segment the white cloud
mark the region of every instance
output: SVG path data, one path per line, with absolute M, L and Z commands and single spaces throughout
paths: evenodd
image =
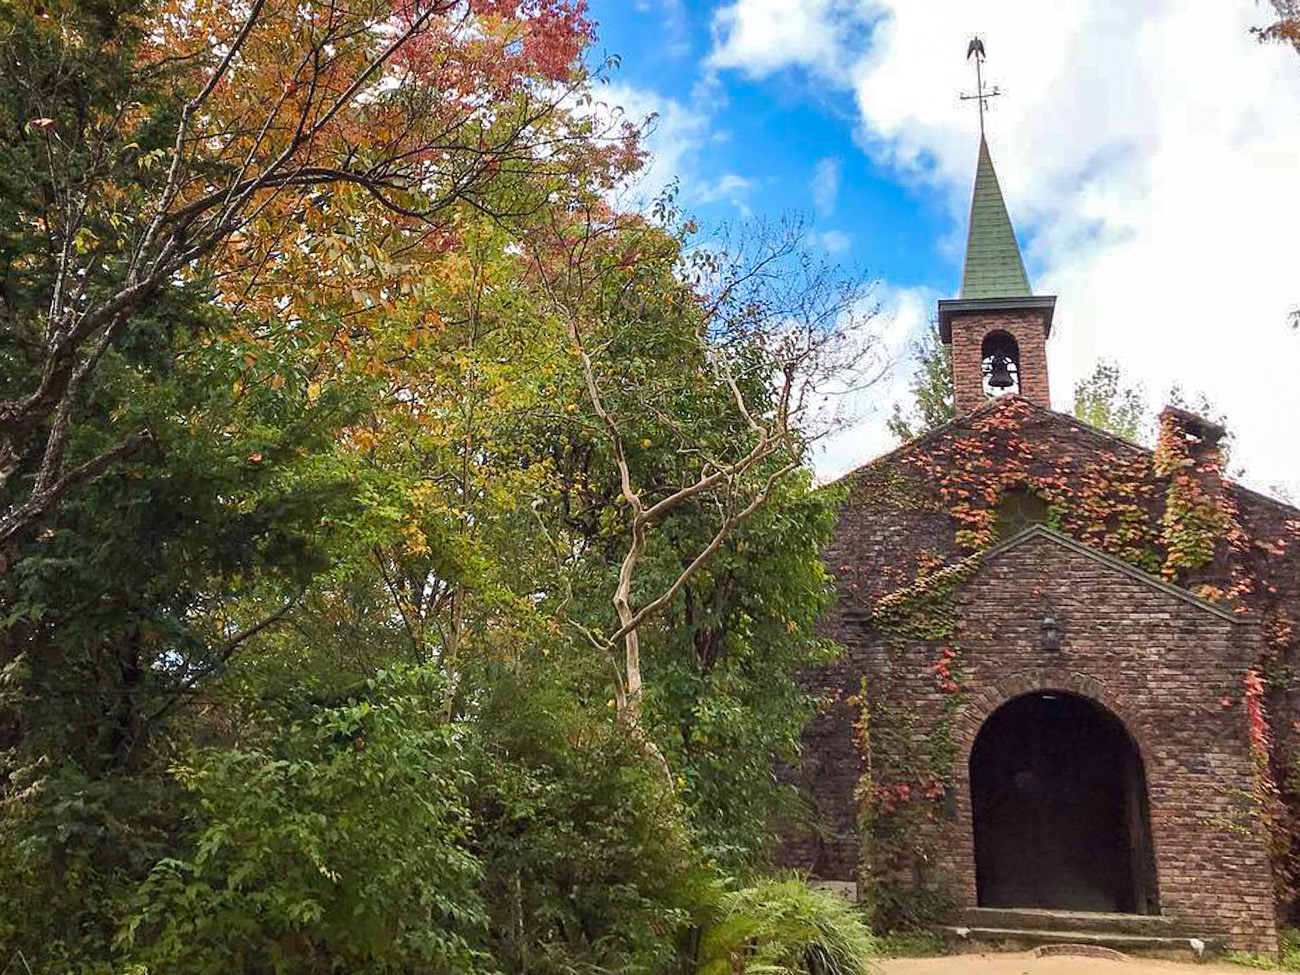
M 837 157 L 827 157 L 818 161 L 814 167 L 810 187 L 815 210 L 818 216 L 824 219 L 833 214 L 838 200 L 842 175 L 842 161 Z
M 884 426 L 894 403 L 905 395 L 912 368 L 910 348 L 929 329 L 936 295 L 927 289 L 901 289 L 882 286 L 872 296 L 880 305 L 879 317 L 866 323 L 866 327 L 880 330 L 880 353 L 888 367 L 879 380 L 867 388 L 836 399 L 827 405 L 825 413 L 833 416 L 835 427 L 833 432 L 816 443 L 813 452 L 813 463 L 820 479 L 830 480 L 897 446 Z M 825 416 L 817 419 L 824 424 Z
M 742 0 L 715 13 L 713 24 L 715 47 L 708 62 L 711 67 L 738 69 L 752 76 L 760 76 L 787 67 L 816 65 L 827 69 L 847 64 L 845 46 L 856 18 L 856 4 L 850 0 Z
M 653 197 L 676 178 L 684 179 L 695 168 L 695 157 L 710 138 L 711 119 L 709 114 L 694 107 L 645 89 L 616 82 L 601 89 L 598 96 L 604 112 L 612 116 L 620 113 L 634 124 L 640 125 L 652 118 L 644 144 L 650 153 L 647 167 L 636 176 L 636 191 L 648 198 Z
M 730 203 L 745 220 L 753 215 L 748 199 L 755 187 L 752 180 L 734 172 L 713 176 L 707 174 L 712 161 L 707 149 L 729 139 L 728 132 L 715 126 L 716 116 L 726 104 L 725 94 L 713 80 L 707 79 L 694 87 L 687 102 L 647 89 L 624 84 L 612 84 L 601 89 L 597 111 L 609 119 L 622 117 L 636 125 L 645 125 L 643 147 L 649 151 L 647 164 L 622 191 L 632 196 L 625 203 L 634 206 L 643 205 L 675 180 L 679 185 L 679 198 L 688 207 L 720 203 Z
M 852 239 L 850 235 L 842 231 L 833 229 L 820 232 L 811 232 L 808 239 L 811 247 L 820 247 L 833 256 L 845 253 L 851 247 Z
M 976 152 L 975 109 L 955 96 L 974 82 L 963 56 L 971 32 L 982 32 L 989 54 L 985 75 L 1008 93 L 992 103 L 988 136 L 1014 221 L 1028 237 L 1027 258 L 1039 292 L 1059 294 L 1057 323 L 1050 351 L 1056 405 L 1067 408 L 1074 378 L 1089 373 L 1097 355 L 1113 358 L 1159 394 L 1176 382 L 1205 392 L 1228 416 L 1252 484 L 1300 483 L 1300 459 L 1291 425 L 1300 413 L 1300 338 L 1285 328 L 1286 312 L 1300 302 L 1300 195 L 1294 188 L 1300 165 L 1300 66 L 1289 48 L 1258 45 L 1247 32 L 1266 12 L 1249 0 L 1188 3 L 1181 0 L 1059 0 L 1031 5 L 1017 0 L 877 0 L 793 2 L 737 0 L 718 14 L 713 63 L 758 77 L 783 68 L 803 68 L 853 93 L 859 111 L 861 145 L 909 182 L 935 191 L 951 210 L 954 242 L 963 231 Z M 871 31 L 846 32 L 854 17 L 872 20 Z
M 746 200 L 753 186 L 752 181 L 735 173 L 726 173 L 714 181 L 703 183 L 693 187 L 692 192 L 693 199 L 703 204 L 727 202 L 736 207 L 742 217 L 748 218 L 753 214 Z

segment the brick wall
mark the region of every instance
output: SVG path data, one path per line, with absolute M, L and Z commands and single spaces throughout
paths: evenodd
M 1265 839 L 1249 798 L 1254 785 L 1242 691 L 1246 667 L 1259 651 L 1258 626 L 1219 615 L 1046 539 L 1034 539 L 991 558 L 958 596 L 960 625 L 951 643 L 960 648 L 961 699 L 953 733 L 957 758 L 947 773 L 954 791 L 947 811 L 918 820 L 914 842 L 926 848 L 930 865 L 960 907 L 976 905 L 968 759 L 983 721 L 1004 702 L 1030 691 L 1070 692 L 1088 698 L 1117 716 L 1136 743 L 1145 769 L 1161 911 L 1208 935 L 1222 935 L 1240 949 L 1276 950 L 1272 887 Z M 804 777 L 822 829 L 791 848 L 787 855 L 822 878 L 857 878 L 862 845 L 856 829 L 859 801 L 854 793 L 865 766 L 852 734 L 858 709 L 845 702 L 865 678 L 872 729 L 872 781 L 876 789 L 903 782 L 916 791 L 921 784 L 878 744 L 906 733 L 919 750 L 936 734 L 946 696 L 933 672 L 941 643 L 925 641 L 893 645 L 850 614 L 836 617 L 831 628 L 849 650 L 837 666 L 818 675 L 828 705 L 807 731 Z M 1064 647 L 1056 652 L 1039 649 L 1039 623 L 1049 611 L 1064 623 Z M 884 884 L 908 885 L 915 871 L 894 866 Z
M 1117 716 L 1137 743 L 1145 765 L 1159 896 L 1163 911 L 1250 950 L 1275 948 L 1274 895 L 1265 841 L 1248 799 L 1255 783 L 1241 694 L 1246 667 L 1294 657 L 1296 638 L 1287 621 L 1300 618 L 1300 511 L 1228 484 L 1244 538 L 1222 540 L 1219 557 L 1200 572 L 1209 581 L 1228 578 L 1232 564 L 1246 565 L 1258 582 L 1228 607 L 1251 611 L 1252 624 L 1234 621 L 1069 550 L 1037 541 L 993 559 L 958 594 L 961 706 L 955 725 L 958 755 L 951 767 L 952 794 L 918 822 L 915 839 L 930 860 L 878 879 L 904 886 L 932 867 L 962 904 L 975 899 L 967 758 L 980 724 L 1001 702 L 1030 690 L 1064 690 L 1090 698 Z M 823 708 L 806 730 L 803 785 L 812 803 L 817 828 L 789 840 L 785 860 L 827 879 L 856 879 L 864 847 L 857 832 L 866 756 L 853 739 L 863 710 L 850 699 L 865 685 L 871 724 L 870 784 L 879 788 L 910 774 L 884 744 L 891 739 L 880 717 L 902 716 L 912 739 L 923 744 L 936 730 L 951 701 L 936 679 L 934 665 L 946 640 L 900 643 L 869 624 L 877 599 L 913 583 L 920 563 L 952 563 L 967 554 L 954 541 L 955 522 L 933 494 L 937 442 L 983 443 L 980 450 L 994 457 L 1009 444 L 1030 471 L 1095 481 L 1117 466 L 1149 462 L 1150 453 L 1053 413 L 1002 400 L 983 415 L 965 418 L 925 443 L 911 445 L 851 476 L 852 492 L 824 558 L 837 579 L 839 599 L 823 628 L 847 650 L 831 667 L 806 676 L 809 687 L 822 695 Z M 1268 703 L 1278 744 L 1273 765 L 1294 814 L 1295 798 L 1285 784 L 1299 692 L 1274 686 Z M 1055 654 L 1037 649 L 1035 635 L 1046 602 L 1066 621 L 1065 649 Z M 1157 519 L 1164 483 L 1154 476 L 1147 498 Z M 902 499 L 896 482 L 878 474 L 901 470 L 911 485 Z M 1101 547 L 1108 536 L 1085 534 L 1080 540 Z
M 1037 538 L 992 559 L 961 593 L 960 644 L 970 694 L 956 733 L 961 755 L 967 759 L 980 725 L 1001 703 L 1029 691 L 1070 691 L 1099 703 L 1119 718 L 1139 748 L 1145 770 L 1161 912 L 1186 922 L 1193 930 L 1224 935 L 1237 947 L 1269 951 L 1276 950 L 1272 886 L 1265 836 L 1253 804 L 1254 772 L 1242 691 L 1245 672 L 1260 650 L 1258 626 L 1218 615 L 1050 541 Z M 962 760 L 956 769 L 957 816 L 948 855 L 962 901 L 975 904 L 968 765 Z M 1039 622 L 1049 611 L 1063 622 L 1065 638 L 1059 652 L 1039 649 Z
M 1046 354 L 1045 313 L 1042 309 L 993 313 L 969 313 L 955 315 L 952 320 L 952 355 L 956 407 L 959 414 L 970 412 L 985 404 L 987 397 L 983 389 L 982 347 L 985 337 L 995 331 L 1006 331 L 1016 341 L 1019 351 L 1020 395 L 1041 406 L 1051 407 Z

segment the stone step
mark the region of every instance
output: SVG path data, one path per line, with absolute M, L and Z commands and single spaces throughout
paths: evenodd
M 1078 911 L 1038 908 L 971 908 L 962 912 L 960 921 L 963 926 L 989 928 L 1021 928 L 1058 931 L 1094 931 L 1176 937 L 1193 933 L 1186 930 L 1173 918 L 1167 916 Z
M 1021 949 L 1049 945 L 1070 944 L 1110 948 L 1121 952 L 1176 957 L 1200 957 L 1206 953 L 1219 950 L 1222 946 L 1221 941 L 1149 934 L 1138 934 L 1115 931 L 1076 931 L 1026 928 L 975 927 L 959 926 L 942 926 L 937 930 L 955 946 L 970 945 L 1001 946 Z

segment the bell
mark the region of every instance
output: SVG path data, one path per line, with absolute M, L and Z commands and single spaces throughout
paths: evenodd
M 1009 360 L 1003 356 L 994 356 L 989 379 L 989 385 L 994 389 L 1005 389 L 1015 386 L 1015 381 L 1009 370 Z

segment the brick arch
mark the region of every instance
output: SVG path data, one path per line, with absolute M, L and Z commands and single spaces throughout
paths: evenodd
M 1000 352 L 1007 355 L 1011 359 L 1016 371 L 1018 381 L 1020 369 L 1020 344 L 1015 335 L 1003 328 L 994 328 L 987 332 L 982 339 L 980 352 L 982 361 L 991 355 Z
M 1096 679 L 1082 673 L 1068 672 L 1045 679 L 1023 674 L 1011 675 L 983 686 L 973 694 L 954 731 L 954 740 L 959 745 L 963 765 L 968 767 L 972 748 L 980 730 L 991 715 L 1009 701 L 1028 694 L 1057 692 L 1074 694 L 1102 707 L 1118 720 L 1136 747 L 1144 769 L 1149 769 L 1151 753 L 1142 727 L 1136 720 L 1134 710 L 1127 700 Z
M 1081 672 L 1063 671 L 1051 675 L 1013 674 L 983 685 L 976 689 L 953 730 L 953 741 L 959 748 L 953 782 L 956 789 L 954 816 L 959 832 L 957 869 L 954 876 L 961 901 L 972 908 L 978 901 L 976 873 L 970 761 L 975 741 L 988 719 L 1002 706 L 1018 698 L 1037 693 L 1059 693 L 1077 696 L 1102 709 L 1120 724 L 1136 751 L 1146 803 L 1151 803 L 1152 751 L 1143 725 L 1137 719 L 1138 712 L 1127 698 L 1095 678 Z M 1159 872 L 1159 843 L 1148 806 L 1144 831 L 1148 862 L 1145 892 L 1158 908 L 1165 878 Z

